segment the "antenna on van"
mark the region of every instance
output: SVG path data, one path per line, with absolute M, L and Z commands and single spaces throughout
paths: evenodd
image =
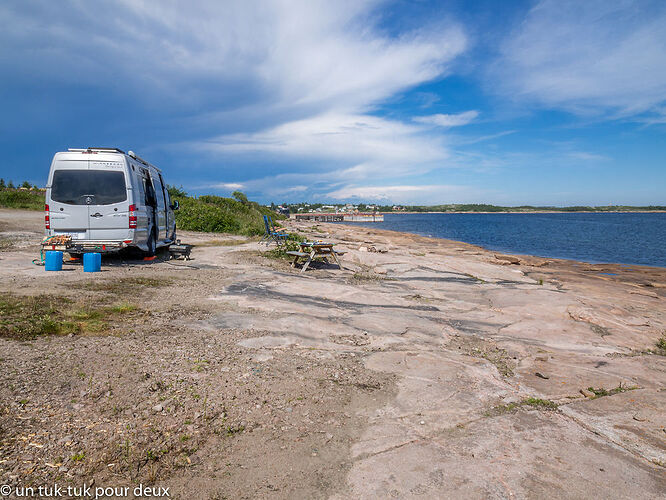
M 118 148 L 106 147 L 88 147 L 87 150 L 92 151 L 97 151 L 114 152 L 118 152 L 124 154 L 124 153 L 125 152 Z
M 139 161 L 148 166 L 150 165 L 149 163 L 137 155 L 133 151 L 129 151 L 127 154 L 131 157 Z

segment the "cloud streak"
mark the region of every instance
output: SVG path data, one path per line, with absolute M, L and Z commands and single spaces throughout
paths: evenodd
M 488 76 L 494 88 L 516 100 L 536 102 L 547 107 L 563 109 L 579 114 L 610 114 L 620 117 L 634 116 L 648 112 L 655 106 L 666 101 L 666 4 L 662 2 L 639 1 L 609 2 L 603 0 L 577 1 L 543 0 L 530 10 L 525 19 L 501 47 L 501 57 Z
M 424 204 L 458 203 L 471 198 L 482 198 L 489 195 L 490 192 L 468 186 L 439 184 L 432 184 L 428 185 L 396 185 L 364 186 L 348 185 L 327 193 L 326 197 L 332 200 L 350 202 L 369 201 L 379 203 Z
M 413 118 L 413 121 L 425 124 L 435 125 L 441 127 L 448 128 L 462 126 L 466 125 L 474 121 L 478 117 L 479 112 L 475 110 L 468 111 L 456 114 L 439 114 L 423 116 L 418 116 Z

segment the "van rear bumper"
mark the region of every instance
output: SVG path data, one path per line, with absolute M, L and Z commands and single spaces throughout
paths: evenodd
M 95 241 L 91 240 L 79 241 L 75 240 L 65 245 L 51 244 L 47 241 L 42 244 L 44 250 L 49 250 L 64 251 L 72 253 L 80 253 L 95 252 L 102 253 L 118 251 L 133 245 L 133 242 L 128 243 L 124 241 Z

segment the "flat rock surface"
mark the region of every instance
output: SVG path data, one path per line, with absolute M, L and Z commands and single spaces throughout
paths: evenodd
M 107 485 L 147 482 L 168 486 L 174 498 L 201 498 L 242 497 L 281 498 L 662 498 L 666 487 L 666 356 L 655 344 L 666 334 L 666 269 L 592 264 L 524 256 L 505 256 L 467 244 L 353 226 L 288 222 L 284 225 L 313 240 L 324 234 L 344 252 L 343 269 L 328 263 L 314 264 L 303 274 L 253 239 L 182 232 L 182 241 L 195 244 L 192 262 L 105 258 L 102 273 L 83 275 L 80 264 L 67 264 L 63 273 L 48 273 L 30 262 L 36 255 L 41 214 L 0 210 L 0 230 L 21 240 L 0 252 L 1 292 L 9 297 L 50 293 L 69 298 L 73 304 L 130 302 L 138 308 L 95 332 L 20 340 L 2 338 L 0 397 L 2 439 L 0 480 L 11 484 L 95 481 Z M 126 289 L 109 286 L 125 278 Z

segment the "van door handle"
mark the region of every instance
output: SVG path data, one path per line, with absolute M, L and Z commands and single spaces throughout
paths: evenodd
M 89 215 L 92 217 L 98 218 L 104 216 L 98 212 L 94 214 Z

